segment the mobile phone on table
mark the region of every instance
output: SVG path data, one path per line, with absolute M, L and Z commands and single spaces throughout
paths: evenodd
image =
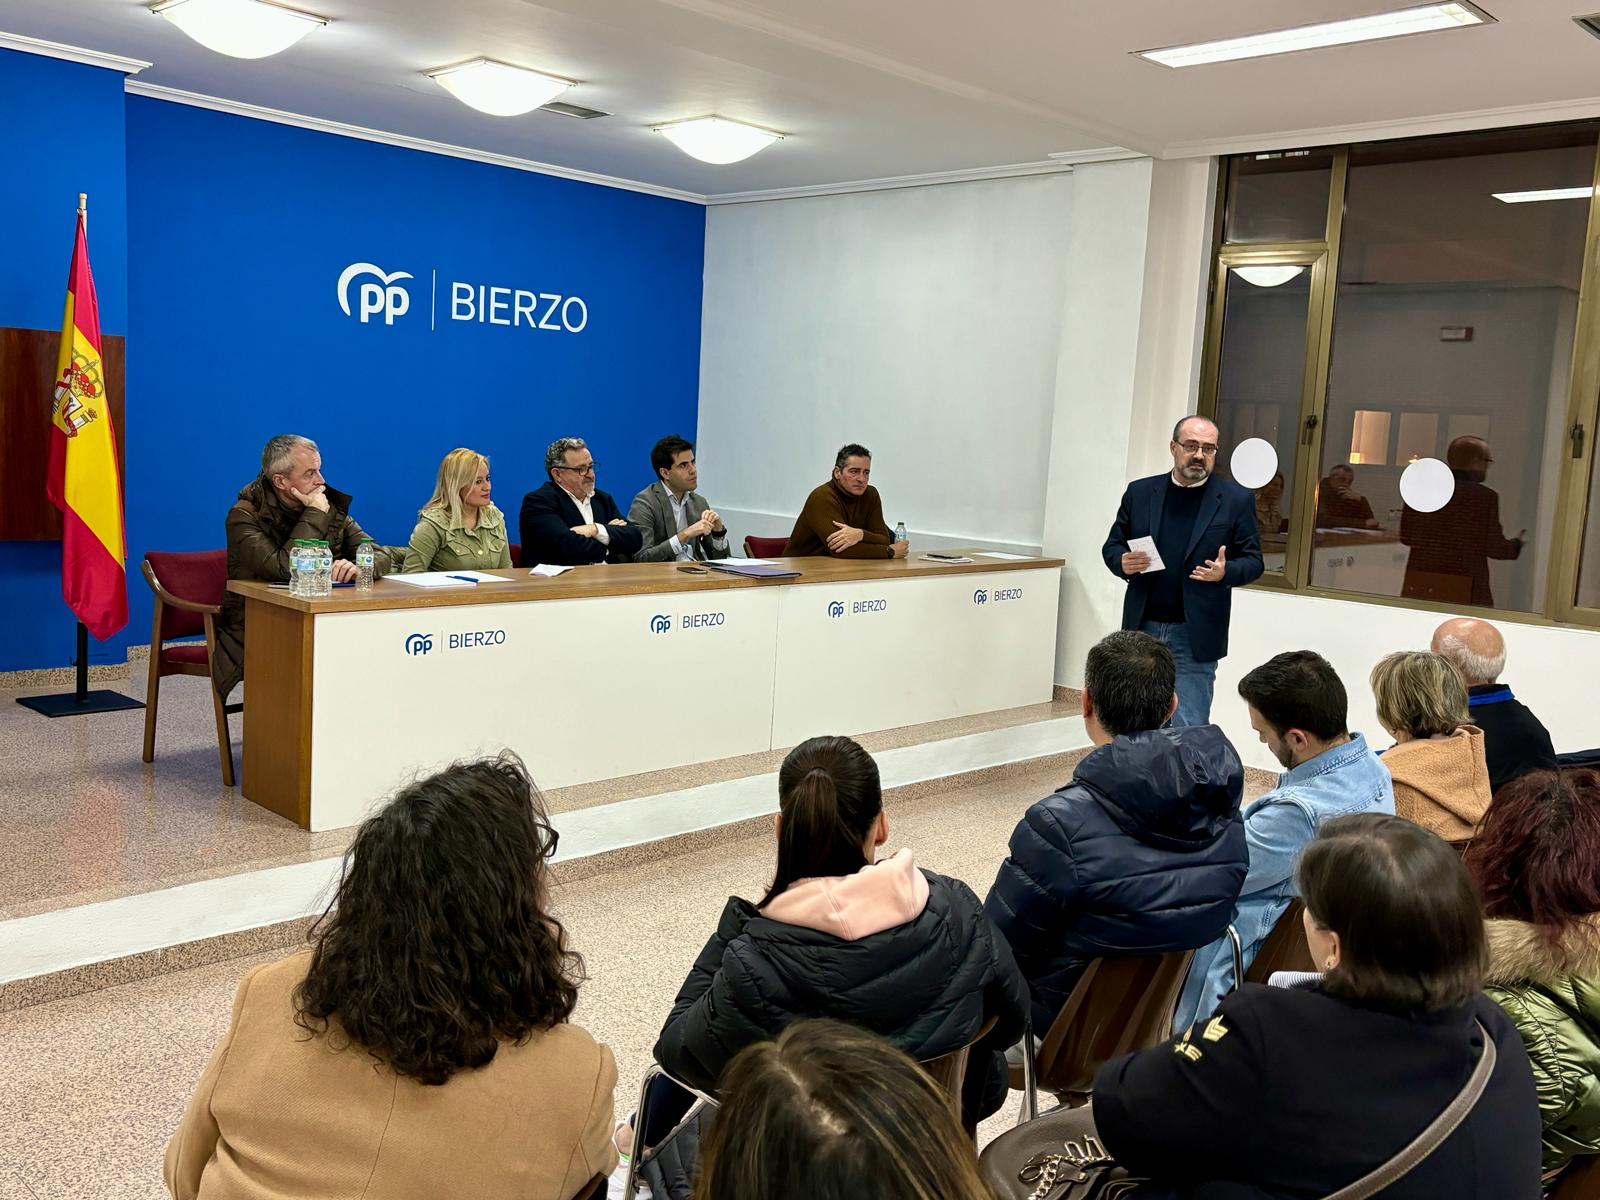
M 684 573 L 704 575 L 709 574 L 709 570 L 704 567 L 685 564 L 677 566 L 677 570 Z

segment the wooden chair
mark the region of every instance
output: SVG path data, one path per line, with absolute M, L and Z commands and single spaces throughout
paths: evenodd
M 1096 1068 L 1115 1057 L 1168 1040 L 1178 999 L 1195 953 L 1194 949 L 1160 954 L 1095 959 L 1088 964 L 1040 1045 L 1035 1047 L 1031 1028 L 1024 1036 L 1022 1069 L 1012 1071 L 1011 1086 L 1025 1091 L 1021 1120 L 1032 1120 L 1038 1113 L 1038 1089 L 1049 1091 L 1070 1107 L 1086 1104 Z
M 746 557 L 757 558 L 782 557 L 788 543 L 788 537 L 776 538 L 751 536 L 744 537 L 743 546 Z
M 1596 1200 L 1600 1195 L 1600 1155 L 1589 1155 L 1576 1159 L 1556 1180 L 1549 1193 L 1549 1200 Z
M 242 704 L 227 704 L 211 685 L 211 657 L 215 647 L 214 617 L 218 614 L 227 579 L 225 550 L 194 552 L 146 552 L 140 569 L 155 598 L 151 640 L 142 759 L 145 763 L 153 762 L 160 680 L 167 675 L 190 675 L 203 677 L 211 690 L 223 783 L 232 788 L 236 783 L 227 716 L 242 710 Z M 186 639 L 203 636 L 203 642 L 183 641 L 168 645 L 176 639 Z
M 1303 922 L 1304 903 L 1295 897 L 1265 940 L 1244 976 L 1245 981 L 1266 984 L 1272 973 L 1280 971 L 1313 972 L 1320 969 L 1313 960 L 1305 936 Z
M 523 566 L 521 548 L 521 543 L 509 543 L 509 547 L 510 563 L 512 568 L 519 568 Z

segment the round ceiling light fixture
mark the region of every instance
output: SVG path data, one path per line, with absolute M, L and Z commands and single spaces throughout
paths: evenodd
M 1307 269 L 1304 265 L 1276 264 L 1237 267 L 1231 268 L 1235 274 L 1257 287 L 1277 287 L 1297 277 Z
M 242 59 L 264 58 L 288 49 L 314 30 L 328 24 L 327 18 L 261 0 L 160 0 L 149 9 L 166 19 L 199 44 L 219 53 Z

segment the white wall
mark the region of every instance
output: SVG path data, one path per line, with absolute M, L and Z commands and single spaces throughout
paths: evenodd
M 1235 591 L 1229 655 L 1219 666 L 1212 717 L 1225 731 L 1247 764 L 1273 770 L 1281 769 L 1251 729 L 1244 704 L 1237 694 L 1238 681 L 1252 668 L 1285 650 L 1312 649 L 1326 657 L 1338 672 L 1349 696 L 1350 729 L 1364 733 L 1375 750 L 1387 747 L 1391 741 L 1378 724 L 1368 678 L 1373 665 L 1389 651 L 1427 648 L 1436 625 L 1457 612 L 1410 609 L 1300 596 L 1258 588 L 1244 588 Z M 1593 708 L 1593 679 L 1600 662 L 1600 632 L 1504 622 L 1496 623 L 1507 643 L 1508 661 L 1503 680 L 1549 729 L 1558 753 L 1600 745 L 1600 723 Z
M 702 490 L 738 534 L 787 534 L 806 493 L 828 477 L 837 448 L 850 440 L 868 445 L 888 522 L 905 521 L 915 544 L 982 543 L 1036 550 L 1041 544 L 1057 352 L 1065 287 L 1074 270 L 1067 252 L 1075 177 L 1055 175 L 711 207 L 707 218 L 698 455 Z

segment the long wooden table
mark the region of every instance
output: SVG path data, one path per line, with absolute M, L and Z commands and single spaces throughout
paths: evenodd
M 367 594 L 340 587 L 327 598 L 303 599 L 271 585 L 234 581 L 227 586 L 246 600 L 243 795 L 313 831 L 354 824 L 403 781 L 460 758 L 511 748 L 522 755 L 540 786 L 558 787 L 788 746 L 819 733 L 859 733 L 1044 701 L 1051 697 L 1061 559 L 978 559 L 970 565 L 933 563 L 914 554 L 907 560 L 778 559 L 802 575 L 776 580 L 682 573 L 674 563 L 582 567 L 550 579 L 516 569 L 497 573 L 509 582 L 424 590 L 382 579 Z

